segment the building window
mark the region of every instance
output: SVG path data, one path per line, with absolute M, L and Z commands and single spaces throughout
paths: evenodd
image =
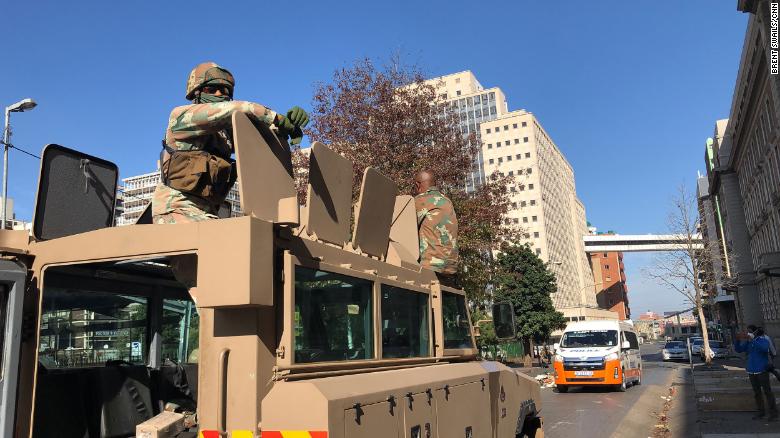
M 527 168 L 526 170 L 526 174 L 532 174 L 532 168 Z
M 523 140 L 524 143 L 527 143 L 529 141 L 528 137 L 524 137 Z
M 514 193 L 516 192 L 516 189 L 513 185 L 510 189 L 511 192 Z M 522 191 L 522 188 L 521 189 Z
M 516 156 L 516 160 L 517 158 L 518 160 L 522 158 L 522 154 L 517 154 Z
M 512 157 L 511 155 L 506 157 L 507 159 L 507 161 L 512 161 Z
M 529 190 L 533 190 L 534 188 L 534 184 L 529 184 L 528 187 L 529 185 Z
M 521 126 L 524 127 L 528 126 L 527 125 L 527 122 L 523 121 Z
M 460 83 L 460 78 L 455 78 L 455 83 Z
M 507 131 L 509 129 L 508 125 L 504 125 L 504 131 Z
M 510 176 L 514 176 L 514 172 L 513 171 L 509 171 L 508 174 Z M 511 160 L 511 157 L 510 158 Z
M 519 144 L 519 139 L 514 139 L 514 144 Z
M 514 224 L 518 224 L 519 223 L 519 219 L 517 218 L 513 218 L 513 222 Z
M 525 207 L 526 205 L 526 201 L 521 201 L 521 207 Z
M 517 209 L 517 202 L 514 202 L 511 204 L 513 209 Z
M 517 123 L 514 123 L 513 125 L 513 129 L 517 129 L 518 127 Z
M 603 253 L 603 257 L 605 258 L 608 257 L 607 253 Z
M 524 185 L 520 185 L 519 188 L 520 191 L 524 191 L 525 190 L 525 186 Z
M 528 217 L 523 217 L 523 223 L 528 223 Z
M 531 206 L 535 206 L 536 204 L 536 200 L 531 200 L 530 203 Z
M 525 158 L 530 158 L 531 155 L 530 152 L 526 152 L 528 153 L 525 153 Z
M 607 276 L 606 279 L 606 281 L 611 281 L 611 277 L 609 276 Z
M 491 128 L 487 128 L 486 131 L 487 134 L 490 134 L 491 132 Z
M 510 141 L 508 140 L 506 140 L 505 143 L 506 146 L 510 145 Z
M 535 252 L 537 256 L 540 255 L 541 255 L 541 249 L 537 248 L 535 251 Z
M 532 220 L 533 222 L 537 222 L 537 216 L 532 216 Z
M 534 232 L 533 235 L 534 233 L 534 238 L 539 238 L 539 232 Z
M 489 144 L 487 145 L 488 149 L 492 149 L 492 144 Z
M 494 164 L 494 159 L 489 159 L 489 164 Z
M 609 265 L 604 265 L 604 269 L 608 270 L 609 269 Z
M 499 164 L 503 163 L 503 158 L 501 157 L 498 158 L 498 162 Z
M 456 93 L 457 96 L 461 96 L 461 91 L 459 90 L 457 90 Z

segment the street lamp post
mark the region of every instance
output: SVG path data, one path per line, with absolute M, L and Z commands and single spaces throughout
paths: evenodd
M 3 163 L 2 205 L 2 219 L 0 229 L 6 229 L 7 211 L 7 193 L 8 171 L 8 153 L 11 145 L 10 142 L 11 133 L 10 128 L 10 114 L 13 112 L 23 112 L 33 109 L 37 104 L 34 100 L 27 98 L 13 104 L 5 108 L 5 120 L 3 144 L 4 148 Z

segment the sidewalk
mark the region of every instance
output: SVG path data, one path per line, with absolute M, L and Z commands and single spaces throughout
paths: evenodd
M 753 393 L 744 368 L 744 361 L 741 357 L 715 361 L 711 367 L 707 367 L 702 363 L 696 363 L 690 373 L 693 386 L 693 394 L 696 410 L 698 421 L 698 425 L 702 438 L 771 437 L 780 437 L 780 422 L 771 422 L 751 419 L 755 412 L 755 403 Z M 772 376 L 772 386 L 776 396 L 780 398 L 780 384 Z

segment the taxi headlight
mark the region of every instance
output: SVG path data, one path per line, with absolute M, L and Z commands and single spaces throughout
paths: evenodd
M 605 356 L 604 359 L 605 361 L 616 360 L 620 357 L 619 356 L 618 353 L 614 352 Z

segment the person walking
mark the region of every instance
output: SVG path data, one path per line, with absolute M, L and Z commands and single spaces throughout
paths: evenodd
M 735 340 L 734 347 L 736 352 L 745 352 L 748 354 L 746 370 L 753 390 L 757 408 L 757 414 L 753 416 L 753 419 L 760 419 L 766 417 L 768 407 L 769 416 L 768 421 L 776 421 L 778 417 L 778 412 L 774 395 L 771 388 L 768 369 L 770 350 L 769 342 L 766 338 L 762 329 L 752 325 L 748 327 L 748 334 L 739 334 Z

